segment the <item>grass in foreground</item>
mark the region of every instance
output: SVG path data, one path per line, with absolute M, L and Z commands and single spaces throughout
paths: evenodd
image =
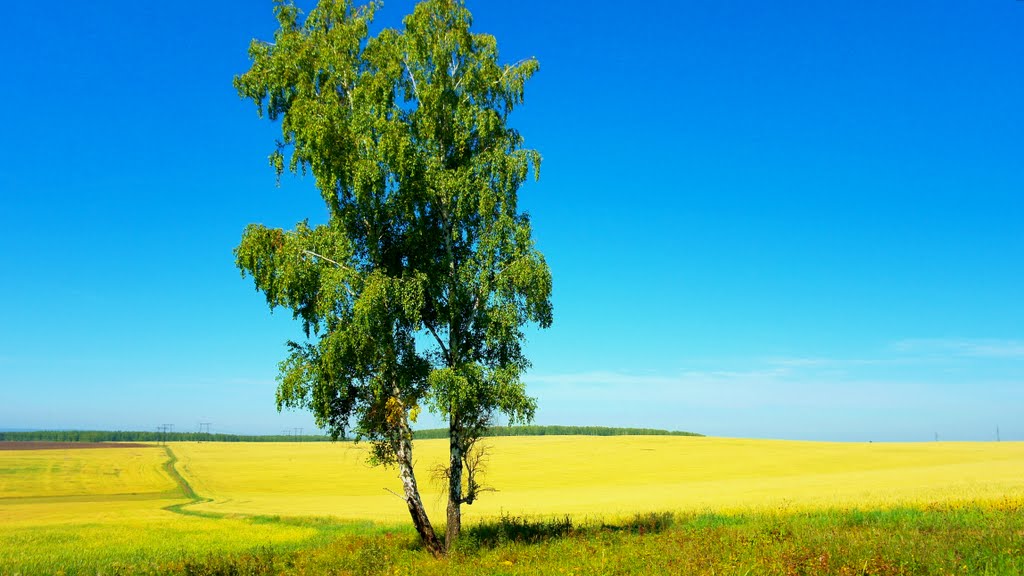
M 881 511 L 825 511 L 784 514 L 765 512 L 740 515 L 651 513 L 613 524 L 596 522 L 576 525 L 570 519 L 528 520 L 509 516 L 471 527 L 449 558 L 436 560 L 419 548 L 410 530 L 353 533 L 310 548 L 285 550 L 266 547 L 228 556 L 214 555 L 165 563 L 143 563 L 111 565 L 104 573 L 114 574 L 251 575 L 478 575 L 590 574 L 799 575 L 925 575 L 942 574 L 1007 575 L 1024 574 L 1024 510 L 1018 500 L 957 507 L 903 508 Z
M 170 564 L 188 559 L 202 558 L 211 553 L 237 555 L 261 546 L 283 553 L 297 548 L 320 545 L 344 531 L 344 527 L 337 526 L 330 530 L 312 524 L 271 522 L 249 519 L 226 518 L 216 519 L 184 516 L 161 510 L 162 516 L 139 518 L 136 510 L 131 517 L 119 522 L 79 522 L 20 528 L 16 530 L 0 530 L 0 575 L 88 574 L 133 573 L 142 568 Z

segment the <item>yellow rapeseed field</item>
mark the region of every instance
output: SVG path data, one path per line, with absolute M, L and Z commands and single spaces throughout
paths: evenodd
M 468 519 L 507 513 L 535 515 L 570 514 L 577 518 L 621 515 L 649 511 L 727 511 L 845 507 L 873 508 L 897 505 L 979 501 L 1024 497 L 1024 443 L 833 443 L 652 436 L 620 437 L 546 436 L 485 439 L 492 451 L 484 483 L 496 489 L 465 510 Z M 368 466 L 364 446 L 347 443 L 266 444 L 182 443 L 171 445 L 179 458 L 179 468 L 200 495 L 213 499 L 193 509 L 238 514 L 319 515 L 401 522 L 407 515 L 403 502 L 386 490 L 401 492 L 395 471 Z M 432 479 L 432 470 L 446 459 L 447 440 L 425 440 L 415 442 L 415 460 L 425 503 L 440 522 L 445 503 L 440 484 Z
M 346 443 L 171 443 L 179 472 L 207 502 L 190 503 L 164 467 L 171 456 L 160 446 L 109 449 L 0 451 L 0 572 L 51 573 L 57 568 L 92 574 L 101 566 L 137 566 L 246 550 L 265 545 L 294 546 L 324 539 L 323 528 L 310 521 L 278 522 L 246 519 L 251 515 L 320 516 L 408 524 L 404 503 L 387 491 L 401 491 L 395 471 L 367 465 L 365 445 Z M 467 522 L 500 514 L 571 515 L 578 521 L 656 511 L 793 511 L 818 508 L 862 508 L 1024 499 L 1024 442 L 982 443 L 851 444 L 678 437 L 544 437 L 491 438 L 484 441 L 492 450 L 484 483 L 496 489 L 465 510 Z M 432 478 L 432 470 L 446 459 L 446 440 L 416 441 L 415 458 L 425 501 L 436 522 L 443 523 L 442 483 Z M 186 503 L 184 515 L 167 507 Z
M 42 450 L 0 450 L 0 469 L 6 473 L 0 474 L 0 499 L 34 497 L 94 496 L 100 495 L 165 493 L 176 489 L 176 484 L 160 469 L 168 456 L 160 447 L 133 447 L 117 448 L 64 449 Z
M 261 545 L 304 541 L 318 534 L 315 529 L 301 526 L 267 525 L 236 519 L 207 518 L 177 514 L 164 507 L 188 502 L 163 467 L 170 457 L 161 446 L 54 450 L 0 450 L 0 573 L 53 573 L 57 569 L 95 573 L 94 567 L 116 563 L 123 565 L 201 556 L 212 551 L 225 552 L 248 550 Z

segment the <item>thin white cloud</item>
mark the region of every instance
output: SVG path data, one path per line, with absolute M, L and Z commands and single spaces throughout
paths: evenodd
M 835 359 L 818 357 L 773 357 L 766 360 L 771 365 L 785 367 L 792 367 L 796 368 L 812 366 L 819 366 L 834 365 L 840 362 Z
M 739 408 L 756 406 L 816 404 L 824 400 L 830 401 L 841 391 L 834 389 L 828 391 L 826 386 L 792 368 L 776 366 L 765 366 L 748 370 L 709 370 L 680 372 L 674 375 L 597 371 L 571 373 L 530 375 L 526 377 L 527 384 L 543 398 L 565 400 L 577 399 L 583 403 L 613 406 L 634 402 L 654 407 L 677 403 L 694 406 Z
M 247 377 L 203 377 L 196 380 L 195 383 L 201 386 L 215 386 L 223 388 L 235 388 L 250 389 L 273 388 L 277 386 L 276 381 L 269 378 Z
M 529 384 L 538 384 L 558 386 L 586 385 L 591 386 L 649 386 L 670 385 L 678 382 L 678 378 L 655 375 L 631 374 L 606 371 L 589 371 L 573 373 L 528 375 L 525 379 Z
M 921 338 L 923 339 L 908 339 L 895 342 L 891 348 L 898 353 L 931 356 L 944 356 L 978 358 L 987 358 L 1024 359 L 1024 341 L 1018 340 L 982 339 Z
M 530 392 L 539 399 L 538 418 L 546 423 L 600 423 L 698 431 L 707 434 L 822 439 L 930 439 L 935 432 L 946 438 L 988 439 L 990 423 L 1011 422 L 1013 411 L 1024 399 L 1019 362 L 1024 359 L 1024 340 L 917 339 L 900 341 L 878 349 L 878 354 L 851 358 L 813 356 L 737 358 L 715 362 L 704 360 L 689 363 L 700 368 L 673 372 L 649 370 L 631 371 L 595 370 L 561 373 L 528 374 L 526 379 Z
M 258 378 L 235 377 L 233 378 L 229 378 L 224 381 L 228 384 L 239 386 L 276 386 L 276 381 L 272 379 Z
M 768 365 L 793 369 L 826 368 L 840 368 L 864 366 L 875 366 L 907 363 L 907 359 L 879 358 L 840 358 L 818 357 L 770 357 L 764 361 Z

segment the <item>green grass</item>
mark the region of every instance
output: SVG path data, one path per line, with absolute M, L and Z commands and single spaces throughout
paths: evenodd
M 576 522 L 567 517 L 528 519 L 507 516 L 468 528 L 448 558 L 436 560 L 420 548 L 410 527 L 332 522 L 324 519 L 252 518 L 247 522 L 295 525 L 317 529 L 319 536 L 301 546 L 258 546 L 242 553 L 197 555 L 160 562 L 137 556 L 103 566 L 68 573 L 216 575 L 427 575 L 642 574 L 745 575 L 1012 575 L 1024 574 L 1024 511 L 1018 501 L 960 507 L 904 508 L 881 511 L 866 510 L 793 513 L 778 512 L 741 515 L 660 513 L 639 515 L 614 524 L 584 521 Z
M 0 576 L 23 576 L 60 574 L 70 576 L 126 574 L 189 574 L 188 565 L 208 572 L 210 563 L 222 559 L 224 566 L 233 565 L 225 574 L 250 572 L 231 572 L 256 557 L 271 558 L 278 563 L 295 554 L 328 547 L 334 542 L 352 539 L 374 538 L 390 529 L 372 523 L 335 520 L 323 518 L 281 518 L 264 516 L 241 518 L 188 515 L 167 523 L 153 522 L 128 528 L 104 523 L 78 523 L 67 525 L 29 527 L 10 532 L 0 532 Z

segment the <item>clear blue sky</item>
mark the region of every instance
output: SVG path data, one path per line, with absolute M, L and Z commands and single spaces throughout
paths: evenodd
M 529 388 L 539 399 L 538 423 L 663 427 L 728 436 L 839 440 L 975 440 L 1024 436 L 1024 2 L 924 0 L 855 3 L 711 0 L 623 3 L 469 0 L 477 31 L 495 34 L 505 61 L 536 55 L 542 66 L 513 122 L 544 156 L 542 179 L 520 191 L 554 275 L 554 327 L 529 334 Z M 231 251 L 248 222 L 288 227 L 303 218 L 324 218 L 310 180 L 286 177 L 279 189 L 265 160 L 279 131 L 232 91 L 231 78 L 246 70 L 249 39 L 270 37 L 275 23 L 269 2 L 109 2 L 14 3 L 5 8 L 4 137 L 0 144 L 0 428 L 153 429 L 164 422 L 186 431 L 210 421 L 214 431 L 266 434 L 313 423 L 304 412 L 277 413 L 273 405 L 276 364 L 299 329 L 283 311 L 270 316 L 261 295 L 234 269 Z M 377 24 L 395 27 L 413 2 L 388 1 Z

